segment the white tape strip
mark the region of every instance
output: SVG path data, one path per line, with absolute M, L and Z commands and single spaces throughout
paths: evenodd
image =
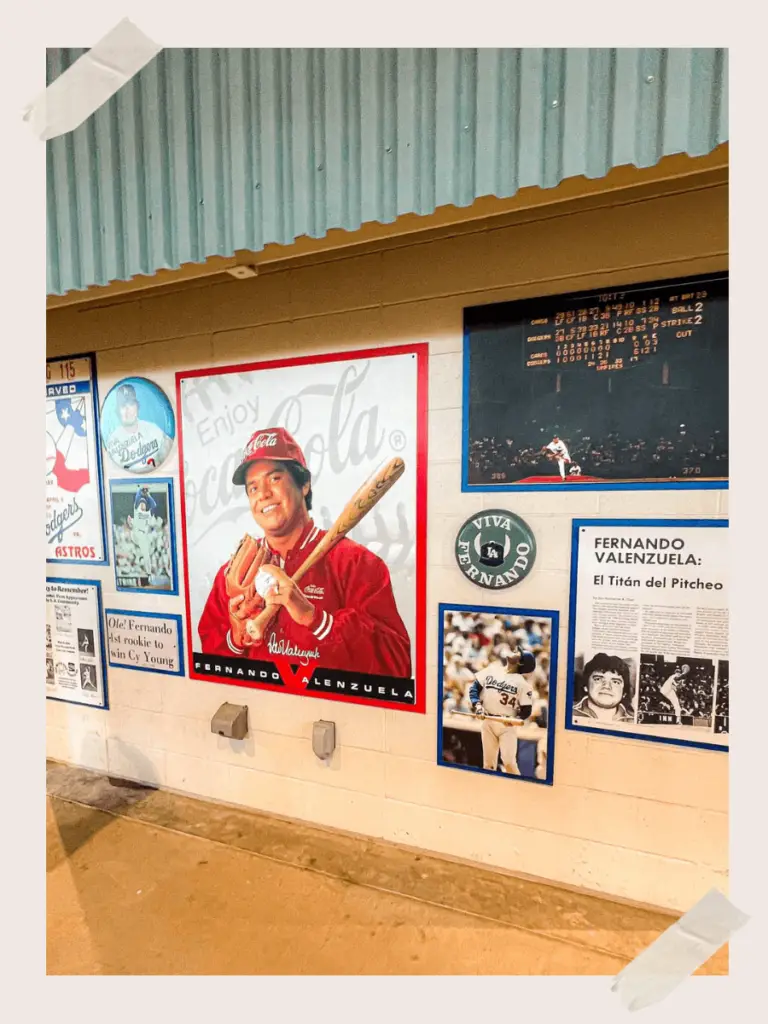
M 41 140 L 48 140 L 74 130 L 109 99 L 162 49 L 125 18 L 90 50 L 84 54 L 26 108 L 23 117 Z
M 633 1011 L 644 1008 L 662 1000 L 699 967 L 725 943 L 731 935 L 748 921 L 749 917 L 734 907 L 722 893 L 714 888 L 615 977 L 612 987 L 628 1010 Z

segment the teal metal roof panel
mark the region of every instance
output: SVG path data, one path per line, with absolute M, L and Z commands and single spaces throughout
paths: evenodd
M 302 235 L 318 238 L 339 227 L 353 232 L 366 222 L 390 223 L 404 213 L 428 214 L 447 204 L 465 208 L 481 196 L 510 197 L 528 185 L 549 188 L 574 175 L 598 178 L 620 165 L 651 166 L 671 154 L 705 155 L 728 139 L 726 49 L 166 49 L 76 131 L 47 143 L 47 294 L 62 294 L 245 249 L 256 251 L 271 243 L 289 244 Z M 85 50 L 48 50 L 48 82 L 54 80 Z

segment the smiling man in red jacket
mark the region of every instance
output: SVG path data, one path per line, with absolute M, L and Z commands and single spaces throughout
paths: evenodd
M 311 477 L 301 448 L 284 428 L 272 427 L 255 433 L 246 446 L 241 463 L 233 474 L 233 484 L 244 486 L 253 518 L 264 534 L 265 558 L 262 569 L 276 580 L 277 589 L 270 594 L 270 602 L 281 605 L 262 642 L 253 644 L 245 631 L 246 616 L 257 614 L 252 605 L 246 614 L 242 610 L 242 598 L 228 598 L 225 578 L 226 564 L 218 570 L 198 626 L 203 653 L 267 660 L 276 654 L 306 665 L 400 678 L 411 678 L 410 639 L 397 610 L 388 568 L 382 559 L 348 537 L 343 539 L 296 584 L 291 578 L 325 534 L 309 516 L 312 503 Z

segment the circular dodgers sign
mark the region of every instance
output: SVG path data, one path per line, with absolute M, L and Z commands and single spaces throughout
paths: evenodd
M 163 391 L 151 381 L 141 377 L 128 377 L 118 382 L 107 394 L 101 410 L 101 433 L 103 446 L 112 462 L 127 472 L 141 474 L 153 471 L 166 459 L 172 447 L 175 434 L 175 417 L 169 400 Z
M 521 518 L 505 510 L 493 509 L 480 511 L 465 522 L 459 530 L 455 545 L 455 553 L 458 565 L 464 575 L 478 586 L 492 590 L 509 588 L 520 582 L 531 572 L 536 556 L 536 542 L 531 529 Z

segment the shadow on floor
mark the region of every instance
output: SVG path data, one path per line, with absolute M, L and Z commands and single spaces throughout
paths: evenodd
M 68 802 L 69 806 L 79 806 L 79 813 L 55 816 L 60 842 L 54 840 L 49 826 L 47 848 L 47 871 L 51 870 L 59 864 L 62 858 L 68 858 L 92 838 L 95 833 L 109 824 L 111 820 L 108 814 L 98 813 L 95 809 L 120 814 L 140 803 L 156 791 L 154 787 L 75 769 L 49 761 L 47 771 L 47 790 L 49 795 L 58 797 Z M 54 803 L 53 808 L 62 806 Z
M 485 869 L 457 863 L 427 853 L 105 778 L 70 766 L 49 763 L 49 973 L 275 973 L 602 974 L 615 973 L 670 926 L 676 916 Z M 404 953 L 402 929 L 410 922 L 431 936 L 432 954 Z M 488 943 L 518 950 L 518 959 L 466 956 L 466 948 L 482 949 Z M 700 973 L 728 974 L 727 949 L 720 950 Z M 73 946 L 65 943 L 69 929 L 83 936 L 82 971 Z M 449 932 L 458 944 L 440 960 L 433 955 Z M 263 962 L 253 963 L 253 949 L 263 949 L 267 938 L 273 945 Z M 233 946 L 230 934 L 245 947 Z

